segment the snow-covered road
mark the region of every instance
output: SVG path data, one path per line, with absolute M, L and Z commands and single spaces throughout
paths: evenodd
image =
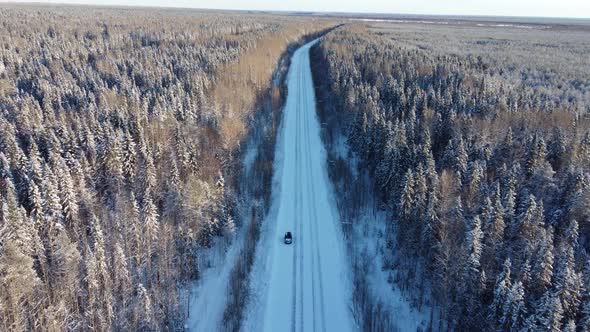
M 315 99 L 310 68 L 309 51 L 314 42 L 310 42 L 299 49 L 293 55 L 287 79 L 288 93 L 281 130 L 276 150 L 280 162 L 275 162 L 276 179 L 280 182 L 273 193 L 275 210 L 265 222 L 277 224 L 267 227 L 268 235 L 262 237 L 258 255 L 266 255 L 267 259 L 261 259 L 263 267 L 254 270 L 253 277 L 268 280 L 251 296 L 259 298 L 250 305 L 263 307 L 250 312 L 259 312 L 258 318 L 248 317 L 244 329 L 248 330 L 281 331 L 346 331 L 355 330 L 350 310 L 351 293 L 348 269 L 345 256 L 345 250 L 337 217 L 332 202 L 332 189 L 325 166 L 326 156 L 320 136 L 320 129 L 315 110 Z M 283 244 L 283 234 L 288 231 L 293 232 L 293 245 Z

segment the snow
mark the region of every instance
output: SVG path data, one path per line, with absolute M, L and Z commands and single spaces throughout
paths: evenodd
M 242 331 L 305 331 L 309 330 L 334 331 L 349 331 L 358 330 L 353 318 L 352 307 L 352 288 L 350 270 L 333 191 L 326 169 L 326 152 L 320 137 L 320 126 L 315 113 L 315 99 L 309 63 L 309 49 L 315 41 L 297 50 L 293 55 L 287 79 L 289 93 L 277 142 L 274 164 L 272 206 L 262 225 L 260 241 L 257 245 L 256 256 L 250 278 L 250 295 L 244 315 Z M 398 329 L 412 331 L 426 327 L 431 309 L 425 306 L 419 311 L 415 310 L 395 286 L 388 282 L 391 271 L 383 271 L 385 213 L 366 208 L 354 223 L 355 240 L 351 254 L 358 258 L 361 254 L 370 261 L 367 277 L 372 295 L 383 303 L 390 313 Z M 229 275 L 243 245 L 243 237 L 238 233 L 231 245 L 219 242 L 203 254 L 202 275 L 189 294 L 190 304 L 186 329 L 190 331 L 216 331 L 221 329 L 224 309 L 227 301 L 227 288 Z M 350 168 L 356 172 L 356 158 L 350 154 L 345 138 L 339 137 L 332 148 L 337 155 L 350 161 Z M 244 155 L 244 166 L 249 168 L 257 152 L 256 147 L 249 145 Z M 293 245 L 283 244 L 283 234 L 288 231 L 293 232 Z
M 245 174 L 249 174 L 252 166 L 257 157 L 258 149 L 256 145 L 252 143 L 249 143 L 247 147 L 246 151 L 243 158 L 243 163 L 245 171 Z
M 389 19 L 379 19 L 357 18 L 350 18 L 349 21 L 372 22 L 400 23 L 407 24 L 405 23 L 414 24 L 425 24 L 444 25 L 448 25 L 452 22 L 444 21 L 415 20 Z M 497 24 L 477 23 L 476 26 L 483 27 L 503 27 L 508 28 L 531 29 L 547 29 L 552 27 L 550 26 L 532 25 L 510 24 Z M 459 25 L 465 24 L 469 24 L 469 22 L 463 22 L 457 21 L 451 23 Z
M 400 271 L 394 268 L 384 268 L 386 262 L 408 260 L 401 252 L 387 248 L 386 239 L 386 225 L 390 220 L 391 216 L 385 211 L 379 208 L 375 198 L 368 194 L 363 196 L 361 205 L 354 212 L 351 234 L 349 233 L 348 250 L 351 261 L 365 264 L 367 269 L 361 272 L 368 285 L 368 290 L 374 304 L 379 303 L 383 311 L 393 326 L 393 330 L 400 331 L 425 331 L 431 328 L 435 331 L 438 327 L 438 308 L 426 303 L 431 291 L 431 287 L 424 284 L 424 301 L 419 309 L 415 306 L 417 297 L 407 293 L 412 291 L 402 292 L 397 284 L 393 282 Z M 331 133 L 332 141 L 330 152 L 332 158 L 345 160 L 349 170 L 356 181 L 369 181 L 367 172 L 360 167 L 357 155 L 350 149 L 345 136 L 336 130 Z M 338 179 L 337 187 L 344 191 L 350 184 Z M 346 204 L 346 198 L 342 198 L 339 204 Z
M 437 329 L 438 308 L 423 303 L 420 309 L 416 308 L 409 296 L 400 290 L 399 286 L 392 282 L 399 270 L 384 267 L 384 261 L 398 261 L 407 260 L 401 252 L 387 248 L 386 239 L 386 226 L 392 216 L 378 208 L 374 197 L 369 194 L 363 197 L 363 203 L 355 212 L 352 224 L 352 233 L 348 242 L 350 260 L 356 262 L 362 262 L 367 265 L 367 270 L 363 271 L 373 303 L 380 303 L 389 320 L 397 331 L 426 331 L 430 327 Z M 336 131 L 331 133 L 333 141 L 330 148 L 330 152 L 333 158 L 346 160 L 347 167 L 356 181 L 363 177 L 368 181 L 366 171 L 359 167 L 358 157 L 349 147 L 344 135 Z M 429 286 L 425 284 L 425 300 L 431 292 Z M 350 185 L 341 181 L 337 183 L 339 188 Z M 347 204 L 344 200 L 339 204 Z
M 367 278 L 371 292 L 375 299 L 381 302 L 386 310 L 392 315 L 392 321 L 399 331 L 414 331 L 425 330 L 430 320 L 431 307 L 425 305 L 419 310 L 413 307 L 410 302 L 404 295 L 396 285 L 389 282 L 390 276 L 395 274 L 396 270 L 383 270 L 384 252 L 386 246 L 384 234 L 387 215 L 384 211 L 376 210 L 366 207 L 355 221 L 354 229 L 356 241 L 353 249 L 354 253 L 359 259 L 363 259 L 369 262 L 369 269 L 367 272 Z M 397 257 L 399 260 L 404 258 Z
M 326 154 L 320 136 L 320 129 L 315 110 L 315 99 L 309 62 L 309 50 L 316 40 L 298 49 L 293 55 L 287 79 L 288 93 L 275 156 L 275 172 L 273 182 L 273 201 L 269 215 L 264 222 L 251 277 L 251 294 L 242 329 L 246 331 L 273 331 L 296 330 L 347 331 L 356 330 L 351 313 L 351 289 L 349 266 L 346 259 L 346 252 L 337 212 L 334 207 L 332 188 L 326 172 Z M 283 234 L 288 231 L 293 232 L 293 245 L 283 244 Z
M 389 19 L 364 19 L 352 18 L 348 20 L 354 21 L 371 22 L 378 22 L 399 23 L 409 23 L 430 24 L 447 25 L 450 23 L 446 21 L 438 21 L 416 20 L 411 20 Z
M 216 331 L 221 330 L 223 315 L 227 304 L 230 273 L 234 267 L 244 245 L 244 240 L 247 227 L 239 227 L 235 236 L 229 238 L 223 237 L 215 238 L 211 248 L 201 248 L 202 251 L 199 256 L 200 278 L 180 297 L 188 299 L 188 317 L 185 323 L 185 331 Z M 258 146 L 252 141 L 248 143 L 242 159 L 245 174 L 250 174 L 254 162 L 258 153 Z M 239 207 L 242 220 L 249 220 L 250 214 L 251 200 L 245 199 Z
M 242 246 L 243 241 L 235 241 L 228 247 L 219 241 L 209 249 L 202 253 L 203 261 L 199 265 L 203 268 L 201 278 L 193 286 L 189 295 L 190 303 L 188 309 L 189 315 L 185 326 L 188 331 L 217 331 L 221 325 L 222 316 L 226 306 L 229 275 Z
M 478 23 L 477 26 L 482 27 L 504 27 L 511 28 L 530 29 L 535 29 L 533 28 L 542 29 L 547 29 L 551 27 L 547 26 L 535 26 L 527 25 L 507 24 L 490 24 Z

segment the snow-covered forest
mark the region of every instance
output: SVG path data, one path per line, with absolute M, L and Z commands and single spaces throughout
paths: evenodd
M 371 331 L 590 331 L 590 26 L 565 20 L 498 23 L 490 20 L 387 20 L 307 13 L 263 13 L 202 10 L 15 4 L 0 4 L 0 331 L 223 331 L 331 328 Z
M 312 63 L 325 141 L 338 151 L 339 135 L 343 136 L 352 153 L 344 156 L 332 155 L 330 175 L 337 185 L 342 217 L 349 229 L 361 219 L 358 214 L 367 195 L 375 198 L 377 209 L 385 212 L 383 270 L 396 272 L 388 279 L 392 286 L 403 291 L 417 307 L 426 302 L 439 309 L 432 316 L 442 329 L 472 331 L 590 331 L 590 57 L 590 34 L 585 27 L 492 28 L 469 24 L 455 26 L 375 23 L 370 25 L 349 25 L 327 34 L 312 51 Z M 380 309 L 369 308 L 365 329 L 388 330 L 379 319 Z M 354 231 L 348 237 L 355 242 Z
M 263 213 L 269 196 L 275 132 L 282 92 L 273 76 L 284 53 L 303 36 L 329 26 L 312 18 L 301 24 L 302 18 L 173 10 L 17 5 L 0 6 L 0 331 L 131 330 L 182 330 L 188 313 L 181 298 L 203 271 L 201 252 L 220 238 L 231 241 L 235 232 L 250 221 L 251 206 Z M 242 162 L 245 143 L 252 137 L 259 137 L 246 179 Z M 243 261 L 233 272 L 232 284 L 222 286 L 239 290 L 248 267 Z M 234 306 L 243 301 L 243 292 L 232 292 Z M 225 318 L 230 321 L 240 314 L 229 310 Z

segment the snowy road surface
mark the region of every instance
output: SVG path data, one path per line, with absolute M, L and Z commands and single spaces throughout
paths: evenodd
M 280 184 L 273 194 L 275 214 L 265 222 L 277 224 L 268 228 L 270 234 L 261 240 L 262 250 L 258 250 L 258 254 L 268 256 L 261 274 L 253 277 L 267 280 L 262 287 L 259 301 L 259 322 L 248 319 L 243 329 L 271 331 L 349 331 L 355 329 L 350 311 L 350 290 L 348 272 L 337 214 L 332 205 L 332 192 L 325 166 L 326 155 L 320 136 L 320 129 L 315 110 L 315 99 L 310 68 L 309 51 L 313 41 L 298 49 L 293 55 L 288 75 L 288 94 L 276 153 L 283 160 L 275 165 Z M 283 244 L 283 234 L 290 230 L 293 235 L 293 245 Z

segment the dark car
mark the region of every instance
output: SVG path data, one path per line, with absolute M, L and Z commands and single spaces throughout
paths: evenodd
M 291 244 L 292 242 L 292 236 L 291 232 L 286 232 L 284 236 L 284 243 L 287 244 Z

